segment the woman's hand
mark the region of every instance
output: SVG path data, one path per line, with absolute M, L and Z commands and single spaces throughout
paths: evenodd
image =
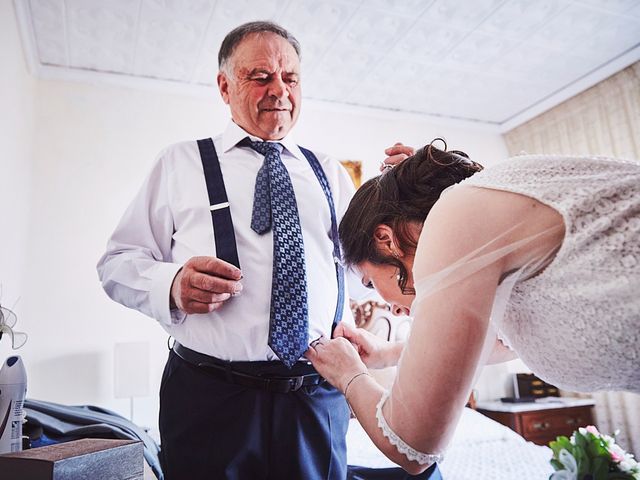
M 341 321 L 336 327 L 333 334 L 334 338 L 340 337 L 344 337 L 354 346 L 362 361 L 368 368 L 383 368 L 395 364 L 391 350 L 394 349 L 394 344 L 380 338 L 368 331 L 361 328 L 355 328 Z
M 363 372 L 367 372 L 367 368 L 361 360 L 355 348 L 349 341 L 342 337 L 329 340 L 323 337 L 321 337 L 311 343 L 310 348 L 306 351 L 305 356 L 310 360 L 317 371 L 323 377 L 330 383 L 344 393 L 347 383 L 356 375 Z
M 414 155 L 415 151 L 413 147 L 407 146 L 397 141 L 392 147 L 385 149 L 385 154 L 388 156 L 382 162 L 380 168 L 381 171 L 384 171 L 388 168 L 390 168 L 400 163 L 410 156 Z

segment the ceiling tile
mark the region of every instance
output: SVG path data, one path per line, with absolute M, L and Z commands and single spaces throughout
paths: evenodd
M 176 80 L 189 81 L 197 64 L 198 56 L 205 34 L 211 6 L 209 2 L 201 1 L 196 1 L 189 7 L 181 8 L 188 0 L 143 0 L 141 9 L 134 67 L 135 73 L 139 75 Z
M 566 2 L 559 0 L 537 0 L 533 2 L 530 0 L 513 0 L 505 3 L 496 10 L 480 25 L 479 29 L 484 32 L 495 35 L 512 37 L 510 38 L 522 39 L 531 33 L 531 31 L 550 19 L 566 6 Z
M 484 68 L 496 59 L 509 53 L 515 47 L 516 42 L 507 38 L 494 35 L 489 35 L 476 31 L 467 36 L 462 42 L 455 47 L 445 60 L 447 64 L 455 65 L 465 68 Z
M 365 4 L 369 7 L 376 8 L 382 10 L 391 11 L 397 14 L 410 16 L 413 17 L 418 17 L 426 10 L 433 1 L 434 0 L 367 0 Z
M 358 4 L 351 2 L 340 1 L 321 2 L 305 0 L 301 1 L 291 2 L 278 20 L 291 31 L 301 44 L 302 56 L 302 66 L 305 74 L 309 74 L 315 68 L 322 57 L 331 47 L 331 39 L 335 39 L 343 26 L 353 15 L 358 8 Z
M 106 3 L 98 0 L 66 0 L 67 36 L 69 48 L 70 65 L 74 67 L 105 71 L 133 73 L 132 69 L 136 31 L 140 3 L 123 0 L 114 1 Z
M 611 13 L 626 14 L 631 10 L 638 7 L 640 4 L 640 0 L 575 0 L 579 3 L 600 9 Z
M 408 31 L 398 42 L 392 50 L 392 55 L 401 57 L 413 61 L 426 63 L 437 62 L 446 56 L 451 50 L 456 45 L 469 33 L 465 30 L 446 25 L 438 25 L 426 19 L 422 19 L 412 26 Z
M 388 12 L 380 10 L 368 8 L 363 5 L 351 19 L 344 29 L 338 40 L 342 44 L 357 48 L 380 55 L 397 41 L 404 30 L 412 23 L 411 19 Z
M 434 25 L 453 26 L 469 30 L 473 30 L 490 14 L 500 5 L 505 1 L 503 0 L 475 0 L 471 1 L 459 0 L 437 0 L 430 5 L 425 14 L 425 18 L 432 22 Z
M 181 83 L 216 86 L 217 56 L 222 39 L 232 29 L 249 20 L 274 20 L 287 28 L 302 42 L 303 94 L 307 98 L 496 123 L 502 123 L 640 45 L 640 0 L 407 0 L 75 0 L 28 0 L 28 8 L 23 9 L 33 30 L 37 59 L 41 64 L 171 80 Z
M 40 62 L 44 64 L 62 66 L 68 66 L 69 61 L 67 51 L 65 20 L 65 15 L 64 6 L 62 0 L 30 0 L 29 6 L 32 17 L 35 38 Z

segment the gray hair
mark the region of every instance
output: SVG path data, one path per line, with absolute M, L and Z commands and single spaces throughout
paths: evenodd
M 277 34 L 289 42 L 294 49 L 299 59 L 301 58 L 301 48 L 297 39 L 289 32 L 278 24 L 268 21 L 255 21 L 243 24 L 237 27 L 227 34 L 222 43 L 218 55 L 218 64 L 220 70 L 226 70 L 227 64 L 235 49 L 245 37 L 251 34 L 267 32 Z

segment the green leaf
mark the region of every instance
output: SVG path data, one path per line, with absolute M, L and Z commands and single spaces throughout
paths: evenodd
M 597 456 L 592 462 L 592 474 L 594 480 L 607 480 L 607 476 L 609 467 L 609 460 L 601 456 Z
M 590 462 L 585 450 L 582 446 L 576 445 L 574 451 L 574 457 L 576 461 L 578 469 L 578 474 L 579 478 L 586 474 L 590 472 Z
M 605 457 L 610 458 L 610 455 L 606 447 L 606 443 L 602 439 L 595 436 L 589 433 L 590 437 L 588 447 L 588 452 L 592 457 L 601 456 Z
M 588 440 L 578 431 L 574 432 L 575 438 L 576 446 L 586 449 L 588 445 Z
M 554 458 L 553 457 L 550 461 L 551 464 L 556 471 L 564 469 L 564 467 L 560 461 L 559 461 Z
M 549 445 L 553 452 L 555 458 L 557 459 L 561 450 L 565 449 L 571 453 L 573 448 L 573 446 L 570 442 L 569 438 L 565 436 L 559 436 L 556 440 L 549 443 Z
M 620 472 L 610 472 L 607 477 L 607 480 L 633 480 L 632 476 L 626 473 Z

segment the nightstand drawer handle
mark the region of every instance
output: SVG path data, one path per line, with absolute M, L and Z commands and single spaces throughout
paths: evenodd
M 551 426 L 550 423 L 546 422 L 537 422 L 532 424 L 532 426 L 534 430 L 545 430 L 549 428 Z
M 566 419 L 566 424 L 569 425 L 575 425 L 582 424 L 583 422 L 581 418 L 570 418 Z

